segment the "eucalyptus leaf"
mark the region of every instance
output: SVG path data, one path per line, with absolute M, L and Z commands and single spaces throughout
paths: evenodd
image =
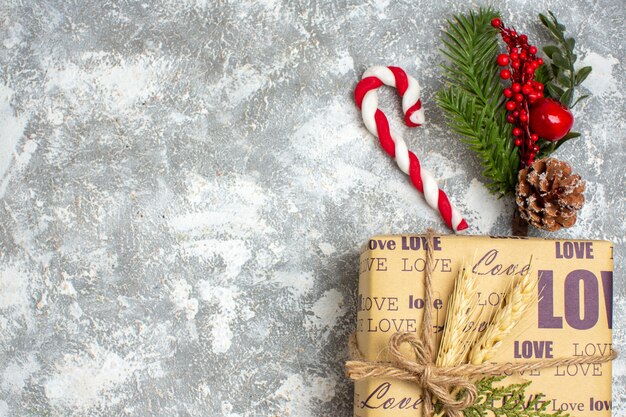
M 579 70 L 578 71 L 575 76 L 575 83 L 576 85 L 580 85 L 589 75 L 592 71 L 592 67 L 588 66 L 584 67 Z
M 561 53 L 557 53 L 553 54 L 552 59 L 555 65 L 559 67 L 564 69 L 569 67 L 568 63 Z
M 540 20 L 544 26 L 545 26 L 549 29 L 553 27 L 553 26 L 549 19 L 544 15 L 540 13 L 539 16 Z
M 583 95 L 579 97 L 578 98 L 572 105 L 571 108 L 572 108 L 578 104 L 578 102 L 579 102 L 591 96 L 588 93 L 587 95 Z
M 569 132 L 565 137 L 556 142 L 556 146 L 555 146 L 553 151 L 555 151 L 560 148 L 563 144 L 572 139 L 580 136 L 580 134 L 576 132 Z
M 562 140 L 568 140 L 573 138 L 580 137 L 581 135 L 581 133 L 573 131 L 571 131 L 567 133 Z
M 560 97 L 564 94 L 564 90 L 553 83 L 545 84 L 545 88 L 548 92 L 550 97 L 555 99 L 560 101 Z
M 551 71 L 554 77 L 559 71 L 559 67 L 554 64 L 552 64 L 550 65 Z
M 540 151 L 539 152 L 539 157 L 543 158 L 549 156 L 555 149 L 557 144 L 555 142 L 551 142 L 544 139 L 540 139 L 539 143 L 538 141 Z
M 566 44 L 569 51 L 573 51 L 575 46 L 575 39 L 570 37 L 566 39 Z
M 560 84 L 564 86 L 568 86 L 570 83 L 570 77 L 565 74 L 565 71 L 561 70 L 559 72 L 557 76 L 557 80 Z
M 559 100 L 561 103 L 567 107 L 571 107 L 571 102 L 573 95 L 573 90 L 570 88 L 565 91 L 561 96 Z
M 554 143 L 550 141 L 548 141 L 542 138 L 538 143 L 539 148 L 543 151 L 554 147 Z
M 546 55 L 547 56 L 552 59 L 553 54 L 558 52 L 559 53 L 560 53 L 560 49 L 557 46 L 553 45 L 548 45 L 544 47 L 543 50 Z
M 558 22 L 556 17 L 553 12 L 549 10 L 548 12 L 550 16 L 555 24 Z

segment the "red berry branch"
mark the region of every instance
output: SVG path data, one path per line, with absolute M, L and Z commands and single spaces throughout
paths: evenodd
M 511 87 L 503 89 L 503 94 L 508 100 L 505 105 L 508 112 L 507 117 L 507 122 L 513 125 L 512 131 L 515 145 L 519 148 L 520 162 L 523 166 L 531 165 L 540 149 L 538 145 L 539 136 L 530 130 L 530 106 L 543 97 L 544 84 L 534 80 L 535 72 L 543 63 L 543 59 L 536 56 L 538 51 L 537 47 L 529 44 L 527 35 L 518 33 L 513 29 L 505 27 L 499 18 L 494 18 L 491 23 L 500 33 L 503 40 L 506 44 L 508 49 L 508 54 L 500 54 L 497 58 L 498 66 L 509 67 L 501 70 L 500 77 L 505 80 L 511 79 Z
M 552 231 L 571 226 L 576 222 L 576 211 L 582 207 L 584 184 L 578 175 L 571 173 L 571 165 L 548 156 L 570 139 L 581 135 L 571 131 L 573 116 L 567 107 L 587 96 L 583 95 L 574 101 L 574 87 L 579 86 L 591 71 L 589 66 L 575 71 L 574 38 L 564 36 L 564 27 L 551 12 L 549 17 L 540 14 L 541 21 L 560 44 L 543 47 L 544 58 L 538 56 L 538 47 L 530 44 L 527 34 L 519 34 L 513 27 L 505 27 L 495 11 L 483 8 L 477 13 L 455 16 L 444 33 L 444 53 L 451 62 L 443 67 L 449 84 L 437 94 L 437 101 L 446 114 L 452 126 L 479 156 L 492 192 L 499 195 L 514 194 L 517 207 L 513 225 L 515 234 L 527 234 L 528 224 L 539 228 Z M 505 42 L 506 53 L 495 52 L 500 38 Z M 494 89 L 501 89 L 503 96 L 492 97 Z M 500 85 L 499 75 L 505 85 Z

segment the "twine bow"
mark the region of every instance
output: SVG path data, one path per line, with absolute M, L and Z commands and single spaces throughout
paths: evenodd
M 387 378 L 413 382 L 423 390 L 424 416 L 431 417 L 433 412 L 433 401 L 437 402 L 448 417 L 463 417 L 463 410 L 475 403 L 479 394 L 472 379 L 479 377 L 500 375 L 576 364 L 598 364 L 613 361 L 618 355 L 613 349 L 609 355 L 580 356 L 540 360 L 521 363 L 487 363 L 478 365 L 466 364 L 450 367 L 439 367 L 435 365 L 433 342 L 434 338 L 432 323 L 432 309 L 425 307 L 420 334 L 398 332 L 392 335 L 388 344 L 388 349 L 391 360 L 387 362 L 368 361 L 360 352 L 355 333 L 351 336 L 349 346 L 351 360 L 346 362 L 346 374 L 353 380 L 361 380 L 371 378 Z M 427 233 L 427 239 L 424 281 L 424 306 L 430 306 L 432 298 L 432 284 L 434 231 L 430 228 Z M 400 351 L 400 347 L 407 343 L 412 349 L 415 358 L 408 358 Z M 462 393 L 460 398 L 456 393 Z

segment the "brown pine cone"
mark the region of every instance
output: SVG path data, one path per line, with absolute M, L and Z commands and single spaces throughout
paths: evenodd
M 577 219 L 577 210 L 582 208 L 584 201 L 583 193 L 585 188 L 585 183 L 578 174 L 572 174 L 572 168 L 568 163 L 552 158 L 545 158 L 536 161 L 528 167 L 520 170 L 516 190 L 516 201 L 521 217 L 535 227 L 550 231 L 554 231 L 573 226 Z

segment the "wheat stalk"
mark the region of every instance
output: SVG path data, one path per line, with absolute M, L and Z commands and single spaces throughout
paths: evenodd
M 530 268 L 524 275 L 514 279 L 511 286 L 507 290 L 504 300 L 495 312 L 489 326 L 476 342 L 469 353 L 469 363 L 476 364 L 484 363 L 494 357 L 501 345 L 503 340 L 511 333 L 513 329 L 522 319 L 528 308 L 536 304 L 538 296 L 536 291 L 538 280 L 531 276 Z
M 453 290 L 449 298 L 445 322 L 444 330 L 438 351 L 436 362 L 436 366 L 441 367 L 455 366 L 464 362 L 470 348 L 475 340 L 476 331 L 468 331 L 468 326 L 475 315 L 477 307 L 475 300 L 477 284 L 478 280 L 476 275 L 469 273 L 467 267 L 464 265 L 459 272 L 455 280 Z

